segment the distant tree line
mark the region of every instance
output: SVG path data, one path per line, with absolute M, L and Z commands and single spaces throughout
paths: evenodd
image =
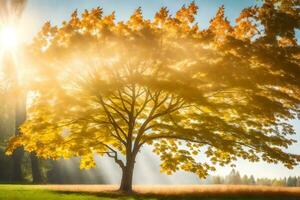
M 248 176 L 247 175 L 241 176 L 239 172 L 239 171 L 233 169 L 227 176 L 213 176 L 211 180 L 208 181 L 209 184 L 223 184 L 244 185 L 256 185 L 277 186 L 298 187 L 300 187 L 300 176 L 292 176 L 281 178 L 256 178 L 252 175 Z

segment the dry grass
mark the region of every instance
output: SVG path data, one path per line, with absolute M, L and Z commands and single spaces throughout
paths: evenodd
M 280 196 L 299 197 L 300 200 L 300 188 L 284 187 L 255 186 L 237 185 L 185 185 L 167 186 L 163 185 L 147 186 L 142 186 L 138 185 L 133 187 L 137 195 L 174 196 L 186 196 L 184 195 L 193 196 L 261 196 L 272 196 L 276 197 Z M 116 185 L 43 185 L 41 186 L 35 186 L 39 188 L 51 190 L 64 192 L 95 193 L 109 194 L 117 192 L 118 186 Z

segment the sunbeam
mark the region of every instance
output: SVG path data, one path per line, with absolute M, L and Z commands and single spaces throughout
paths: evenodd
M 15 28 L 10 26 L 6 26 L 2 28 L 0 33 L 1 41 L 1 46 L 3 49 L 4 50 L 12 50 L 16 48 L 17 44 L 17 33 Z

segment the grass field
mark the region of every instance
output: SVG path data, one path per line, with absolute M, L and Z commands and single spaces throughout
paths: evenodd
M 38 186 L 24 185 L 0 185 L 0 200 L 100 200 L 114 200 L 118 199 L 125 200 L 180 200 L 184 199 L 189 200 L 300 200 L 300 188 L 286 188 L 274 187 L 252 186 L 138 186 L 134 187 L 135 193 L 131 195 L 126 195 L 116 192 L 117 186 L 101 185 L 42 185 Z

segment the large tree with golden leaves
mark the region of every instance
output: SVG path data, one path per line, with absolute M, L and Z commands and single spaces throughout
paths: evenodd
M 12 139 L 7 151 L 11 154 L 16 147 L 22 146 L 28 151 L 35 151 L 39 157 L 56 159 L 63 157 L 81 156 L 81 168 L 95 167 L 94 154 L 112 157 L 123 171 L 120 191 L 132 191 L 132 179 L 136 157 L 144 145 L 152 145 L 154 153 L 160 156 L 162 171 L 170 174 L 179 169 L 195 173 L 204 178 L 216 164 L 230 164 L 240 157 L 254 162 L 262 159 L 268 162 L 281 163 L 290 169 L 298 163 L 299 157 L 283 150 L 295 142 L 288 136 L 294 133 L 293 127 L 286 122 L 300 114 L 300 80 L 299 49 L 295 37 L 295 29 L 299 28 L 298 1 L 265 1 L 261 7 L 252 7 L 244 9 L 239 17 L 235 26 L 231 26 L 224 14 L 224 7 L 220 8 L 207 30 L 200 30 L 194 19 L 198 9 L 195 3 L 183 7 L 172 17 L 164 6 L 151 21 L 143 18 L 141 8 L 137 9 L 127 22 L 114 22 L 115 14 L 103 16 L 101 7 L 84 12 L 80 18 L 75 10 L 69 21 L 63 23 L 61 27 L 54 27 L 47 23 L 35 39 L 30 49 L 31 73 L 36 73 L 36 80 L 32 82 L 32 101 L 27 121 L 22 128 L 22 134 Z M 208 161 L 201 163 L 196 159 L 199 154 L 206 155 Z

